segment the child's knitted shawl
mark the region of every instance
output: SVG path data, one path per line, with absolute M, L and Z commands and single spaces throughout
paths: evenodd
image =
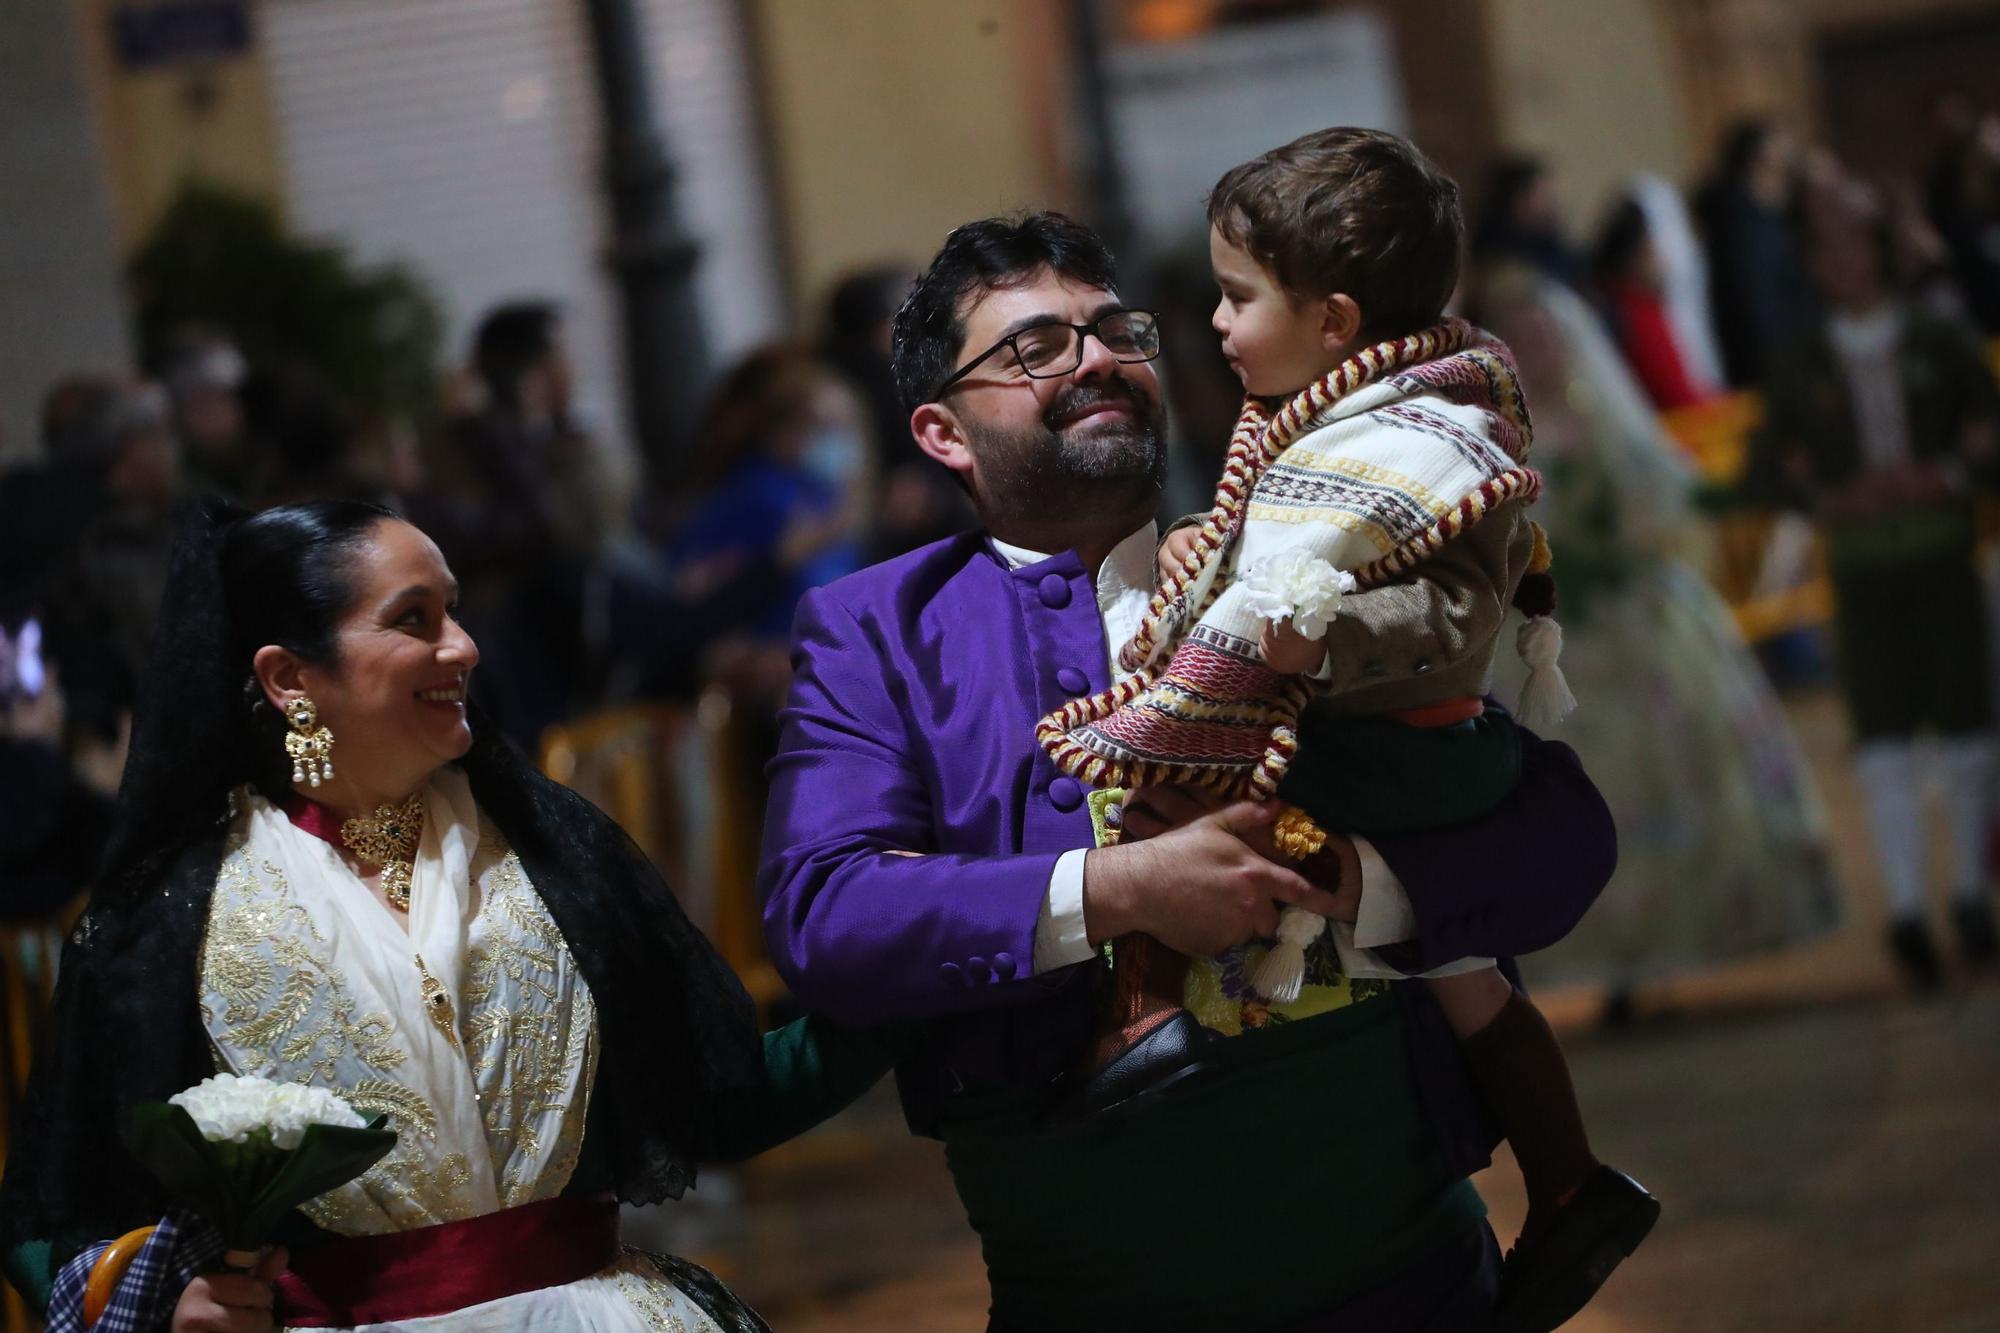
M 1309 680 L 1276 676 L 1263 667 L 1257 645 L 1264 624 L 1236 575 L 1281 552 L 1303 551 L 1353 573 L 1361 589 L 1389 582 L 1508 501 L 1536 495 L 1540 479 L 1525 467 L 1531 428 L 1510 356 L 1501 342 L 1457 319 L 1362 351 L 1270 415 L 1253 400 L 1245 403 L 1211 511 L 1182 570 L 1165 581 L 1120 662 L 1135 674 L 1111 690 L 1073 702 L 1041 722 L 1037 736 L 1062 770 L 1100 787 L 1176 781 L 1269 794 L 1289 761 L 1297 715 L 1313 692 Z

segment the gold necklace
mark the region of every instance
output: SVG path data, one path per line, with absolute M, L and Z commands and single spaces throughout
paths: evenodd
M 423 793 L 419 791 L 400 804 L 379 806 L 371 815 L 349 819 L 342 824 L 341 841 L 361 862 L 380 867 L 380 886 L 386 900 L 399 911 L 409 912 L 414 855 L 422 829 L 424 817 Z

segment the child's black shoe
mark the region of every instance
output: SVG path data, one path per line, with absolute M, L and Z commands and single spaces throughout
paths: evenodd
M 1583 1309 L 1621 1261 L 1635 1250 L 1656 1222 L 1661 1204 L 1636 1181 L 1611 1167 L 1599 1165 L 1532 1240 L 1525 1238 L 1506 1256 L 1495 1320 L 1496 1333 L 1549 1333 Z

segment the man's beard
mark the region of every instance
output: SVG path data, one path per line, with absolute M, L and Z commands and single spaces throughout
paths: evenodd
M 1010 432 L 979 427 L 971 442 L 979 462 L 986 502 L 998 515 L 1058 517 L 1140 504 L 1158 494 L 1166 478 L 1167 456 L 1164 410 L 1120 378 L 1098 384 L 1072 385 L 1052 401 L 1039 427 Z M 1128 419 L 1057 425 L 1067 417 L 1103 401 L 1124 401 L 1135 413 Z

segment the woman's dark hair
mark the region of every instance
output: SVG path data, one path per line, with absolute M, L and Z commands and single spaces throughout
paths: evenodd
M 1649 238 L 1649 227 L 1645 212 L 1636 199 L 1627 196 L 1615 206 L 1605 220 L 1592 254 L 1591 275 L 1600 286 L 1618 282 L 1628 274 Z
M 965 224 L 952 231 L 928 268 L 918 277 L 893 322 L 893 364 L 897 388 L 906 412 L 932 400 L 951 373 L 964 345 L 965 327 L 961 307 L 970 295 L 1023 284 L 1045 269 L 1084 286 L 1111 290 L 1117 281 L 1115 260 L 1095 231 L 1057 212 L 1040 212 L 1020 216 L 988 218 Z
M 119 808 L 99 883 L 112 894 L 191 836 L 198 836 L 227 815 L 228 792 L 249 781 L 274 798 L 287 791 L 282 718 L 265 700 L 250 665 L 253 654 L 268 643 L 284 647 L 310 663 L 335 663 L 338 622 L 352 602 L 354 554 L 377 524 L 396 515 L 376 505 L 335 501 L 283 506 L 249 516 L 217 500 L 189 504 L 179 513 L 167 587 L 140 693 Z

